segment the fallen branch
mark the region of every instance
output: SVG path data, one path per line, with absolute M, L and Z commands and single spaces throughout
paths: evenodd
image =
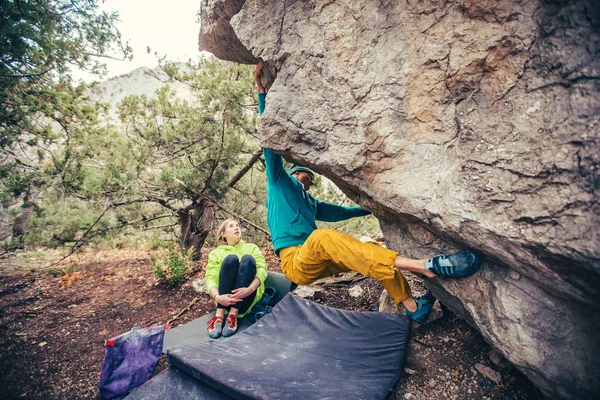
M 351 281 L 353 283 L 358 282 L 367 278 L 366 276 L 362 275 L 360 276 L 359 276 L 355 278 Z
M 176 320 L 182 315 L 190 309 L 200 298 L 198 297 L 196 297 L 192 302 L 178 313 L 178 314 L 168 321 L 167 320 L 167 325 L 171 325 L 172 322 Z
M 426 347 L 431 348 L 432 346 L 426 343 L 415 338 L 410 339 L 413 340 L 421 345 Z

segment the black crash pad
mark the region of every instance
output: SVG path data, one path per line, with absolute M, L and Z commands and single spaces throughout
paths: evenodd
M 127 396 L 127 400 L 166 400 L 170 399 L 185 400 L 232 400 L 232 398 L 218 391 L 212 387 L 197 380 L 184 372 L 172 367 L 170 367 L 155 376 L 143 385 L 135 389 Z
M 172 346 L 179 346 L 191 344 L 198 344 L 207 342 L 211 340 L 206 329 L 207 322 L 215 315 L 214 311 L 202 317 L 166 331 L 163 344 L 163 353 L 167 354 L 167 349 Z M 291 283 L 283 274 L 275 272 L 269 272 L 268 276 L 264 283 L 266 287 L 275 287 L 278 291 L 280 297 L 284 297 L 290 290 Z M 240 318 L 238 325 L 239 332 L 243 331 L 251 325 L 245 318 Z M 222 338 L 218 340 L 228 340 L 228 338 Z
M 206 343 L 169 348 L 168 359 L 172 365 L 236 399 L 384 399 L 399 378 L 402 370 L 410 333 L 410 320 L 400 315 L 371 312 L 356 312 L 334 309 L 288 294 L 270 313 L 246 330 L 231 337 L 227 341 L 217 340 Z

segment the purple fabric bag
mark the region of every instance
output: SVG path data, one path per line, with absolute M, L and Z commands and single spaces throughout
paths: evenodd
M 123 398 L 128 392 L 146 382 L 152 375 L 162 353 L 165 325 L 141 329 L 135 328 L 126 333 L 105 341 L 105 357 L 100 377 L 99 388 L 101 395 L 107 400 Z

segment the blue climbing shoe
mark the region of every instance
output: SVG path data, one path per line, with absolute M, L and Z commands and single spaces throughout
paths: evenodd
M 457 253 L 449 255 L 442 255 L 436 256 L 429 260 L 425 263 L 426 269 L 435 273 L 438 277 L 447 278 L 464 278 L 472 275 L 479 270 L 482 260 L 481 255 L 478 253 L 470 251 L 462 251 Z
M 414 313 L 406 309 L 406 315 L 416 322 L 423 323 L 427 321 L 430 312 L 435 302 L 435 298 L 430 290 L 423 296 L 417 297 L 413 297 L 417 305 L 417 309 Z
M 238 325 L 237 320 L 237 316 L 235 315 L 229 314 L 226 319 L 225 324 L 222 331 L 222 335 L 223 337 L 227 337 L 231 336 L 237 332 Z
M 208 321 L 207 326 L 208 335 L 213 339 L 215 339 L 220 338 L 222 334 L 223 318 L 215 316 L 214 316 Z

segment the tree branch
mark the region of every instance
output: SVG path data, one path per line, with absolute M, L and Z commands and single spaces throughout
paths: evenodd
M 227 108 L 227 104 L 225 104 L 222 111 L 222 116 L 221 121 L 222 127 L 221 136 L 221 140 L 219 152 L 216 162 L 213 163 L 211 171 L 205 183 L 205 185 L 201 192 L 203 192 L 207 190 L 211 183 L 216 169 L 218 165 L 225 145 L 224 141 L 226 126 L 225 120 Z
M 113 202 L 111 205 L 114 207 L 118 207 L 120 206 L 133 204 L 138 203 L 155 202 L 157 202 L 152 199 L 148 198 L 144 199 L 139 199 L 129 200 L 118 202 Z
M 103 54 L 91 53 L 86 53 L 86 55 L 94 57 L 103 58 L 119 61 L 123 61 L 127 60 L 127 57 L 119 58 L 116 57 Z
M 69 253 L 58 261 L 51 264 L 44 268 L 49 268 L 56 265 L 60 263 L 69 257 L 77 251 L 82 245 L 83 240 L 91 230 L 92 230 L 105 214 L 108 210 L 112 208 L 112 204 L 109 204 L 104 210 L 92 225 L 88 229 L 82 236 L 80 239 L 78 239 L 72 247 Z
M 156 216 L 149 218 L 144 218 L 140 220 L 129 222 L 110 228 L 110 230 L 113 230 L 123 228 L 127 226 L 150 222 L 156 220 L 164 218 L 173 217 L 173 214 L 165 214 L 157 216 Z M 170 226 L 174 224 L 169 224 L 171 225 L 167 225 L 165 226 Z M 154 229 L 156 227 L 150 227 Z M 148 228 L 144 230 L 151 229 L 149 228 Z
M 38 73 L 26 74 L 18 74 L 14 75 L 6 74 L 1 74 L 0 77 L 7 78 L 16 78 L 20 79 L 23 78 L 27 78 L 38 77 L 46 74 L 50 71 L 54 69 L 54 66 L 52 66 L 47 69 L 43 71 Z M 14 70 L 11 66 L 3 62 L 2 61 L 3 64 L 8 66 L 12 69 Z
M 195 297 L 188 306 L 183 309 L 176 315 L 167 322 L 167 325 L 170 325 L 176 320 L 183 314 L 189 310 L 194 304 L 200 300 L 200 297 Z
M 234 187 L 235 184 L 247 173 L 260 157 L 262 154 L 262 149 L 258 149 L 252 156 L 248 163 L 233 177 L 227 185 L 227 187 Z
M 270 233 L 264 229 L 248 220 L 247 219 L 232 212 L 225 208 L 222 204 L 208 196 L 195 189 L 190 189 L 193 193 L 203 198 L 214 205 L 219 208 L 226 213 L 231 215 L 253 227 L 257 230 L 260 231 L 270 240 Z
M 178 223 L 170 223 L 172 224 L 161 225 L 149 227 L 144 227 L 143 230 L 145 231 L 155 229 L 160 229 L 168 227 L 170 227 L 175 226 L 180 224 Z

